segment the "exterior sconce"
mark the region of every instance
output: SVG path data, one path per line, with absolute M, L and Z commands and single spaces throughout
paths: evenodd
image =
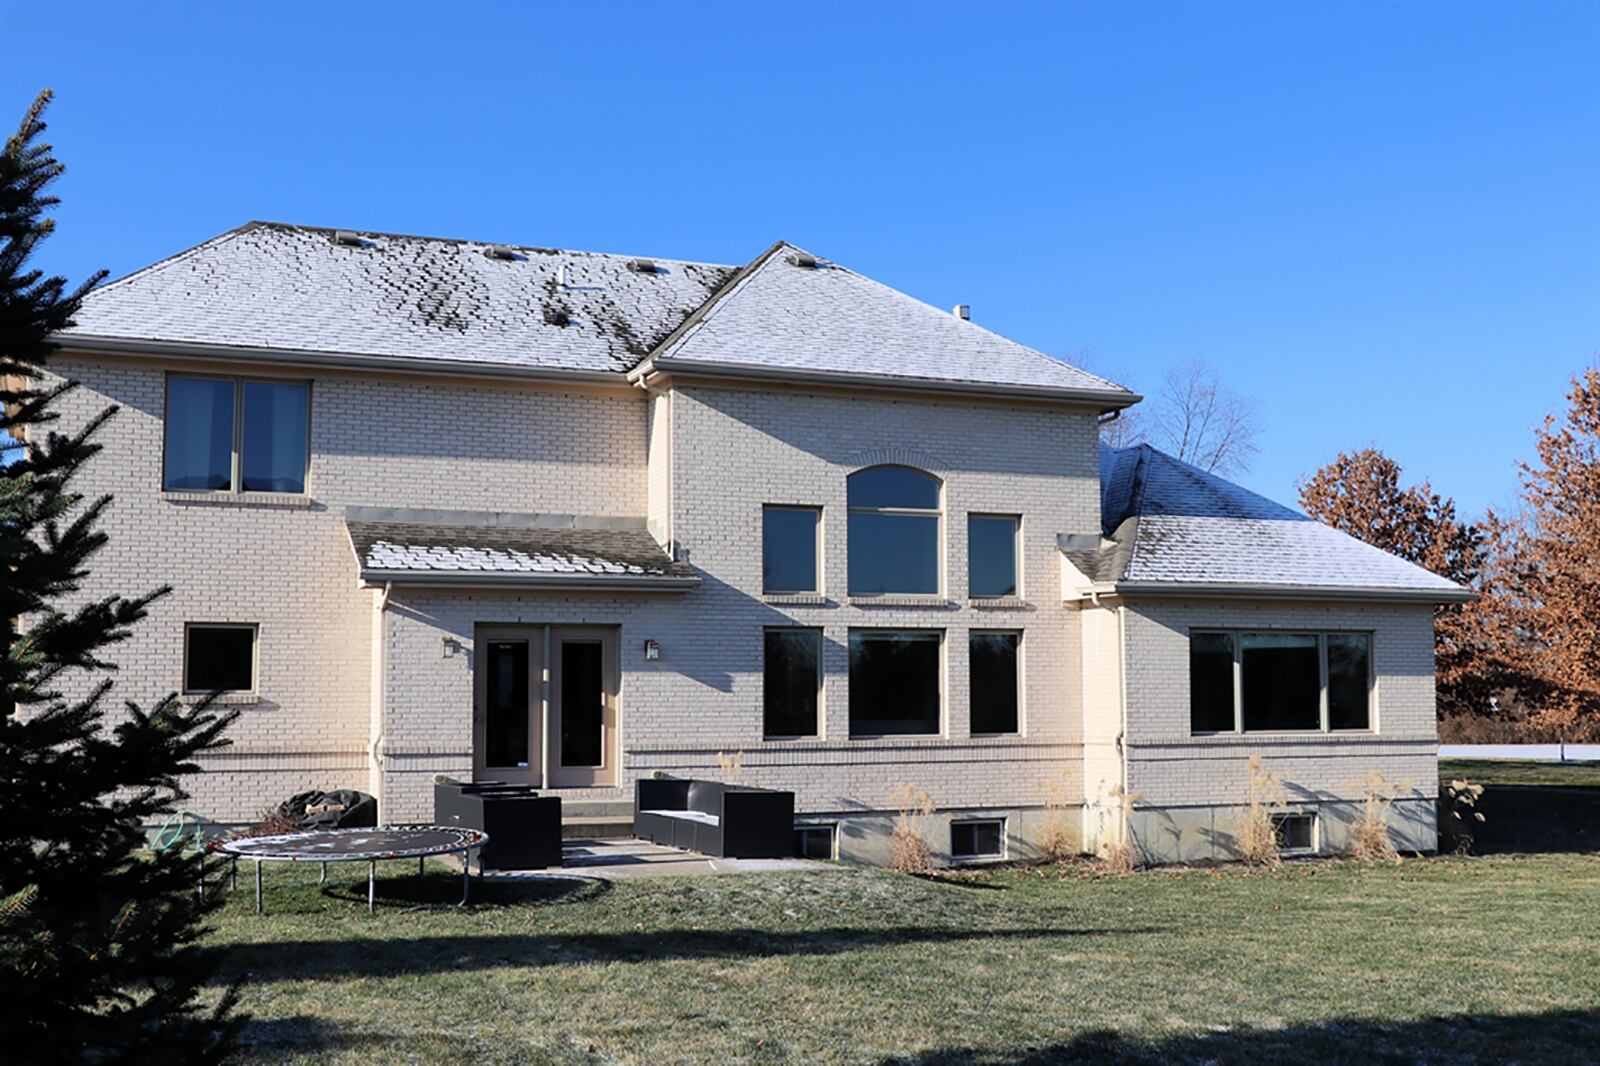
M 654 639 L 647 639 L 644 643 L 644 656 L 647 661 L 655 661 L 660 659 L 660 645 L 658 641 Z
M 445 637 L 442 642 L 442 654 L 444 658 L 448 658 L 456 656 L 462 649 L 461 645 L 455 638 Z

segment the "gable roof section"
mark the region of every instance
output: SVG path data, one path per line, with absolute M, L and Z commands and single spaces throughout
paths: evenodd
M 513 259 L 490 258 L 483 243 L 360 232 L 361 247 L 336 244 L 332 229 L 252 222 L 90 292 L 63 342 L 122 342 L 359 357 L 483 368 L 499 367 L 620 375 L 651 351 L 735 273 L 735 267 L 656 259 L 657 272 L 636 271 L 633 257 L 526 247 L 512 248 Z
M 1124 592 L 1223 593 L 1282 595 L 1300 594 L 1446 602 L 1473 598 L 1475 594 L 1453 582 L 1146 445 L 1122 449 L 1101 448 L 1102 538 L 1099 548 L 1062 547 L 1064 556 L 1094 584 Z
M 725 290 L 694 315 L 650 357 L 644 369 L 811 380 L 838 379 L 904 386 L 1026 392 L 1076 397 L 1103 403 L 1109 409 L 1127 406 L 1140 398 L 1129 390 L 917 300 L 873 280 L 780 242 L 744 270 Z M 796 259 L 816 262 L 815 267 L 797 265 Z

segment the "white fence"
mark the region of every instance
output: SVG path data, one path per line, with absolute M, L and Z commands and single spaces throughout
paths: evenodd
M 1450 745 L 1440 744 L 1439 755 L 1446 758 L 1525 760 L 1560 762 L 1583 761 L 1600 761 L 1600 744 L 1480 744 Z

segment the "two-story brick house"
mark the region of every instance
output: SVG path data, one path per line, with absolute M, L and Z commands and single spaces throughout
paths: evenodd
M 1432 849 L 1436 782 L 1431 623 L 1433 605 L 1468 595 L 1454 585 L 1147 448 L 1101 453 L 1097 421 L 1139 400 L 1124 389 L 782 243 L 743 268 L 252 223 L 91 293 L 52 370 L 83 383 L 66 401 L 69 422 L 119 404 L 83 490 L 116 493 L 89 593 L 175 586 L 117 653 L 120 691 L 135 699 L 223 688 L 242 712 L 227 749 L 191 785 L 197 810 L 235 822 L 304 787 L 355 786 L 377 794 L 385 821 L 428 819 L 434 774 L 529 781 L 581 801 L 625 800 L 640 774 L 720 775 L 719 754 L 741 753 L 744 781 L 794 790 L 811 847 L 871 862 L 883 857 L 891 791 L 902 780 L 928 789 L 938 806 L 929 841 L 943 857 L 1028 856 L 1047 821 L 1066 818 L 1091 850 L 1117 819 L 1113 789 L 1140 794 L 1129 827 L 1149 860 L 1227 855 L 1250 752 L 1289 774 L 1296 844 L 1335 850 L 1368 769 L 1408 785 L 1393 814 L 1401 845 Z

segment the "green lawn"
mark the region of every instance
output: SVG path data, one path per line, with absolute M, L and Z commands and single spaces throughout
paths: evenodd
M 1558 786 L 1600 788 L 1600 762 L 1577 762 L 1561 763 L 1526 760 L 1502 760 L 1441 758 L 1439 765 L 1439 776 L 1442 783 L 1457 778 L 1465 778 L 1475 783 L 1489 785 Z
M 1165 870 L 1104 877 L 1085 865 L 1043 870 L 1003 870 L 935 882 L 869 869 L 500 888 L 488 887 L 473 909 L 407 910 L 415 902 L 451 900 L 460 882 L 439 869 L 423 884 L 400 862 L 380 888 L 380 912 L 366 914 L 364 869 L 324 894 L 311 871 L 270 870 L 266 916 L 255 916 L 244 876 L 210 941 L 227 952 L 226 975 L 243 979 L 248 1060 L 336 1062 L 750 1061 L 941 1062 L 1090 1059 L 1133 1062 L 1581 1062 L 1600 1056 L 1600 859 L 1585 855 L 1420 860 L 1371 868 L 1344 862 L 1293 863 L 1279 871 Z

